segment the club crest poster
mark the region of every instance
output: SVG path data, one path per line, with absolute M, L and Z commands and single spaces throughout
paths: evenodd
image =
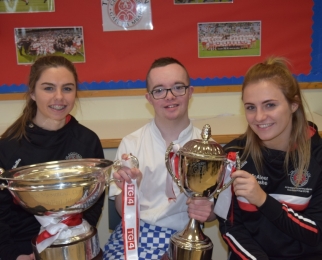
M 103 31 L 111 31 L 144 30 L 153 30 L 151 9 L 151 4 L 150 0 L 102 0 L 102 9 L 103 27 Z

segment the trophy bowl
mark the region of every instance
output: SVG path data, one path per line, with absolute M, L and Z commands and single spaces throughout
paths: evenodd
M 45 231 L 49 229 L 44 228 L 43 221 L 51 221 L 50 225 L 60 223 L 68 223 L 68 219 L 80 218 L 80 226 L 65 224 L 69 226 L 48 246 L 43 249 L 39 250 L 36 244 L 41 235 L 41 231 L 37 238 L 32 240 L 32 244 L 35 256 L 37 260 L 47 260 L 51 259 L 60 260 L 65 260 L 72 259 L 83 260 L 102 259 L 102 253 L 99 246 L 99 242 L 96 228 L 89 225 L 87 221 L 82 219 L 82 212 L 91 207 L 101 196 L 105 189 L 114 179 L 109 179 L 109 172 L 111 167 L 119 168 L 122 162 L 118 161 L 113 162 L 108 160 L 100 159 L 90 159 L 83 159 L 55 161 L 25 166 L 5 171 L 0 168 L 0 180 L 5 180 L 7 184 L 0 184 L 0 189 L 8 189 L 16 201 L 26 210 L 35 215 L 35 216 L 42 226 L 41 230 Z M 136 167 L 138 164 L 137 159 L 131 155 L 130 158 Z
M 182 192 L 189 198 L 209 199 L 215 197 L 215 198 L 233 182 L 233 179 L 226 183 L 224 181 L 228 163 L 226 154 L 220 144 L 210 139 L 211 135 L 211 126 L 207 124 L 203 127 L 201 135 L 202 139 L 196 139 L 188 141 L 181 149 L 176 144 L 171 143 L 166 152 L 165 157 L 166 167 L 174 180 Z M 168 251 L 162 259 L 181 260 L 211 260 L 213 245 L 211 241 L 202 231 L 200 224 L 197 220 L 191 219 L 183 231 L 176 232 L 170 239 L 170 243 Z M 178 168 L 174 169 L 176 164 L 174 162 L 176 156 L 178 156 Z

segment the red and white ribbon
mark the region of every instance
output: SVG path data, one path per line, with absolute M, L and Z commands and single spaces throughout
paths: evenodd
M 224 190 L 220 193 L 216 202 L 214 210 L 215 214 L 224 219 L 227 219 L 228 212 L 231 204 L 232 196 L 232 187 L 228 187 L 228 188 Z M 224 180 L 222 185 L 228 183 L 231 179 L 231 173 L 232 173 L 237 170 L 236 169 L 236 157 L 237 153 L 235 152 L 229 152 L 227 156 L 228 165 L 226 167 Z
M 89 224 L 85 221 L 82 220 L 82 213 L 74 214 L 64 217 L 60 218 L 56 218 L 48 216 L 35 216 L 41 225 L 42 226 L 39 234 L 36 240 L 36 246 L 39 253 L 40 253 L 52 244 L 56 239 L 60 238 L 61 234 L 68 230 L 72 227 L 76 227 L 74 231 L 67 232 L 65 236 L 69 237 L 78 233 L 83 233 L 90 228 Z
M 124 181 L 123 184 L 123 193 L 122 197 L 123 201 L 122 220 L 123 242 L 124 240 L 124 256 L 125 260 L 135 260 L 139 259 L 138 256 L 138 248 L 139 226 L 139 209 L 138 192 L 138 188 L 136 180 L 132 178 L 132 182 L 130 184 Z M 130 168 L 136 167 L 132 162 L 131 157 L 122 156 L 121 165 Z
M 131 185 L 124 181 L 123 190 L 123 208 L 122 225 L 123 229 L 124 251 L 124 255 L 126 260 L 138 260 L 138 246 L 139 224 L 139 215 L 138 204 L 137 185 L 136 180 L 132 180 Z

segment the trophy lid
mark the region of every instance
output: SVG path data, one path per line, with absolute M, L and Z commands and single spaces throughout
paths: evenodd
M 224 160 L 226 159 L 226 155 L 221 145 L 216 142 L 213 140 L 209 140 L 211 137 L 211 128 L 209 124 L 205 124 L 203 128 L 201 134 L 202 139 L 197 139 L 191 140 L 185 144 L 181 149 L 180 147 L 179 153 L 183 155 L 184 156 L 197 159 L 208 160 Z

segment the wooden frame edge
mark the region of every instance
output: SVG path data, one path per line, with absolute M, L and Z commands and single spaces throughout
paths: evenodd
M 105 97 L 124 96 L 142 96 L 146 93 L 146 89 L 123 89 L 119 90 L 99 90 L 85 91 L 83 90 L 78 92 L 78 97 L 81 98 Z M 230 92 L 241 92 L 241 85 L 227 85 L 225 86 L 203 86 L 201 87 L 195 86 L 194 93 L 207 93 Z M 9 93 L 7 94 L 0 94 L 0 100 L 25 100 L 25 93 Z M 299 83 L 301 89 L 322 89 L 322 82 L 305 82 L 303 83 Z
M 242 134 L 235 134 L 231 135 L 212 135 L 212 138 L 217 142 L 220 144 L 226 144 L 233 140 L 233 139 L 237 138 Z M 103 148 L 106 149 L 118 148 L 119 145 L 121 141 L 121 138 L 117 139 L 101 139 L 101 143 Z M 322 139 L 322 131 L 319 131 L 319 135 L 321 136 Z

